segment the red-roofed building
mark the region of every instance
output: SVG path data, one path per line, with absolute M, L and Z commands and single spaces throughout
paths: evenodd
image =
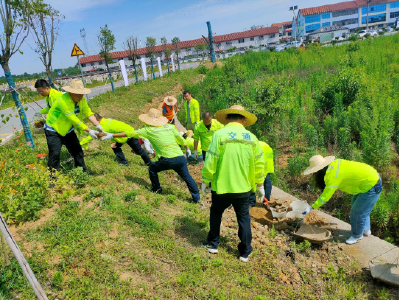
M 214 48 L 216 53 L 221 53 L 233 48 L 239 49 L 243 51 L 252 48 L 264 47 L 272 43 L 277 43 L 279 40 L 279 31 L 278 27 L 265 27 L 256 29 L 222 35 L 217 35 L 213 37 L 214 43 Z M 195 46 L 206 44 L 205 40 L 202 38 L 190 40 L 180 42 L 178 45 L 181 51 L 180 56 L 180 61 L 190 61 L 191 57 L 195 55 L 194 60 L 199 59 Z M 81 57 L 80 61 L 83 71 L 87 71 L 95 67 L 100 68 L 105 68 L 104 60 L 98 55 L 91 55 L 89 56 Z M 129 66 L 132 65 L 128 51 L 117 51 L 111 53 L 114 63 L 109 65 L 111 67 L 118 67 L 118 61 L 122 59 L 125 60 L 125 64 Z M 162 44 L 155 47 L 156 56 L 160 56 L 163 61 L 165 57 Z M 139 58 L 146 58 L 146 62 L 149 63 L 150 59 L 146 57 L 147 53 L 146 48 L 138 48 L 138 54 Z M 167 44 L 168 48 L 172 49 L 172 44 Z M 208 54 L 208 47 L 206 51 Z
M 297 16 L 298 24 L 297 35 L 304 38 L 311 33 L 323 27 L 344 27 L 349 28 L 351 32 L 360 27 L 366 27 L 367 11 L 367 0 L 355 0 L 351 1 L 347 1 L 334 4 L 299 9 Z M 399 7 L 399 2 L 395 1 L 371 0 L 368 5 L 368 27 L 371 28 L 383 27 L 384 26 L 393 25 L 398 17 Z M 295 22 L 293 22 L 293 31 L 295 31 Z
M 292 21 L 288 21 L 279 23 L 274 23 L 270 26 L 273 27 L 278 27 L 279 29 L 279 34 L 280 38 L 287 38 L 291 37 L 291 35 L 292 29 L 291 31 L 292 25 Z

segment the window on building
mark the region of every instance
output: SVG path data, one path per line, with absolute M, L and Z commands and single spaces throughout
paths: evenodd
M 374 23 L 381 22 L 385 22 L 386 20 L 386 13 L 384 13 L 382 14 L 369 16 L 368 21 L 369 24 Z M 366 17 L 362 17 L 362 24 L 366 24 Z
M 264 40 L 264 36 L 259 36 L 259 40 Z
M 322 23 L 322 27 L 325 27 L 330 26 L 330 22 L 324 22 L 326 23 Z
M 358 9 L 347 9 L 349 10 L 344 10 L 333 12 L 332 13 L 332 18 L 343 16 L 355 14 L 358 14 Z
M 375 5 L 369 6 L 369 13 L 373 13 L 386 11 L 386 4 L 378 4 L 380 5 Z M 362 15 L 367 14 L 367 7 L 363 7 L 362 10 Z
M 99 65 L 103 65 L 104 61 L 100 61 L 99 64 Z
M 338 21 L 334 21 L 332 22 L 332 26 L 343 26 L 347 25 L 356 24 L 358 23 L 358 18 L 352 18 L 354 19 L 349 19 Z
M 270 38 L 274 38 L 275 36 L 275 34 L 270 34 L 269 36 Z
M 132 58 L 130 57 L 126 58 L 130 61 L 132 61 Z
M 240 39 L 239 38 L 238 43 L 244 43 L 244 39 Z
M 321 27 L 320 24 L 311 24 L 313 25 L 309 25 L 305 26 L 306 33 L 312 32 L 320 28 Z
M 390 8 L 395 8 L 399 7 L 399 2 L 394 2 L 390 3 Z
M 320 15 L 309 15 L 311 16 L 306 16 L 305 18 L 305 22 L 306 24 L 311 23 L 320 22 Z
M 254 37 L 252 37 L 251 36 L 250 41 L 254 41 Z
M 82 67 L 86 67 L 86 64 L 82 64 Z
M 396 12 L 391 12 L 390 14 L 390 18 L 395 18 L 399 17 L 399 12 L 398 11 Z
M 91 63 L 91 66 L 94 66 L 95 64 L 96 63 Z
M 329 19 L 330 17 L 330 12 L 326 12 L 328 13 L 324 13 L 321 15 L 322 19 Z
M 226 45 L 232 45 L 232 41 L 228 41 L 227 40 Z

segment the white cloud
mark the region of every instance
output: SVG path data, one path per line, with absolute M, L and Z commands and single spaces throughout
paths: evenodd
M 73 21 L 82 18 L 84 11 L 95 7 L 107 5 L 111 4 L 119 0 L 67 0 L 69 1 L 63 0 L 49 0 L 48 3 L 56 9 L 60 11 L 66 17 L 66 21 Z

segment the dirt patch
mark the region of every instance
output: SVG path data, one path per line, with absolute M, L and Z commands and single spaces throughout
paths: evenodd
M 140 280 L 140 276 L 132 272 L 125 272 L 121 274 L 120 275 L 120 280 L 125 281 L 139 282 Z
M 112 229 L 110 230 L 109 234 L 109 238 L 113 239 L 117 237 L 118 235 L 117 223 L 113 223 Z
M 326 219 L 324 218 L 319 217 L 316 212 L 317 211 L 310 211 L 312 212 L 305 216 L 304 221 L 306 224 L 313 225 L 322 226 L 327 224 Z
M 206 61 L 199 66 L 203 65 L 207 68 L 209 69 L 213 69 L 215 66 L 220 67 L 224 66 L 222 65 L 224 64 L 220 61 L 215 61 L 217 62 L 213 63 L 212 62 L 208 60 L 209 61 Z
M 163 102 L 165 97 L 173 95 L 171 96 L 173 96 L 179 93 L 183 92 L 183 87 L 180 85 L 182 84 L 177 84 L 173 89 L 167 92 L 157 96 L 156 97 L 152 99 L 152 101 L 145 105 L 141 111 L 143 112 L 141 113 L 146 113 L 152 108 L 156 108 L 160 110 L 162 110 L 162 108 Z

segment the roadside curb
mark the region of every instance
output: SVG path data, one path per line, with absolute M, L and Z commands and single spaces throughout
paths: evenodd
M 6 137 L 7 138 L 1 139 L 0 147 L 1 146 L 3 146 L 4 145 L 14 138 L 15 134 L 11 134 Z

